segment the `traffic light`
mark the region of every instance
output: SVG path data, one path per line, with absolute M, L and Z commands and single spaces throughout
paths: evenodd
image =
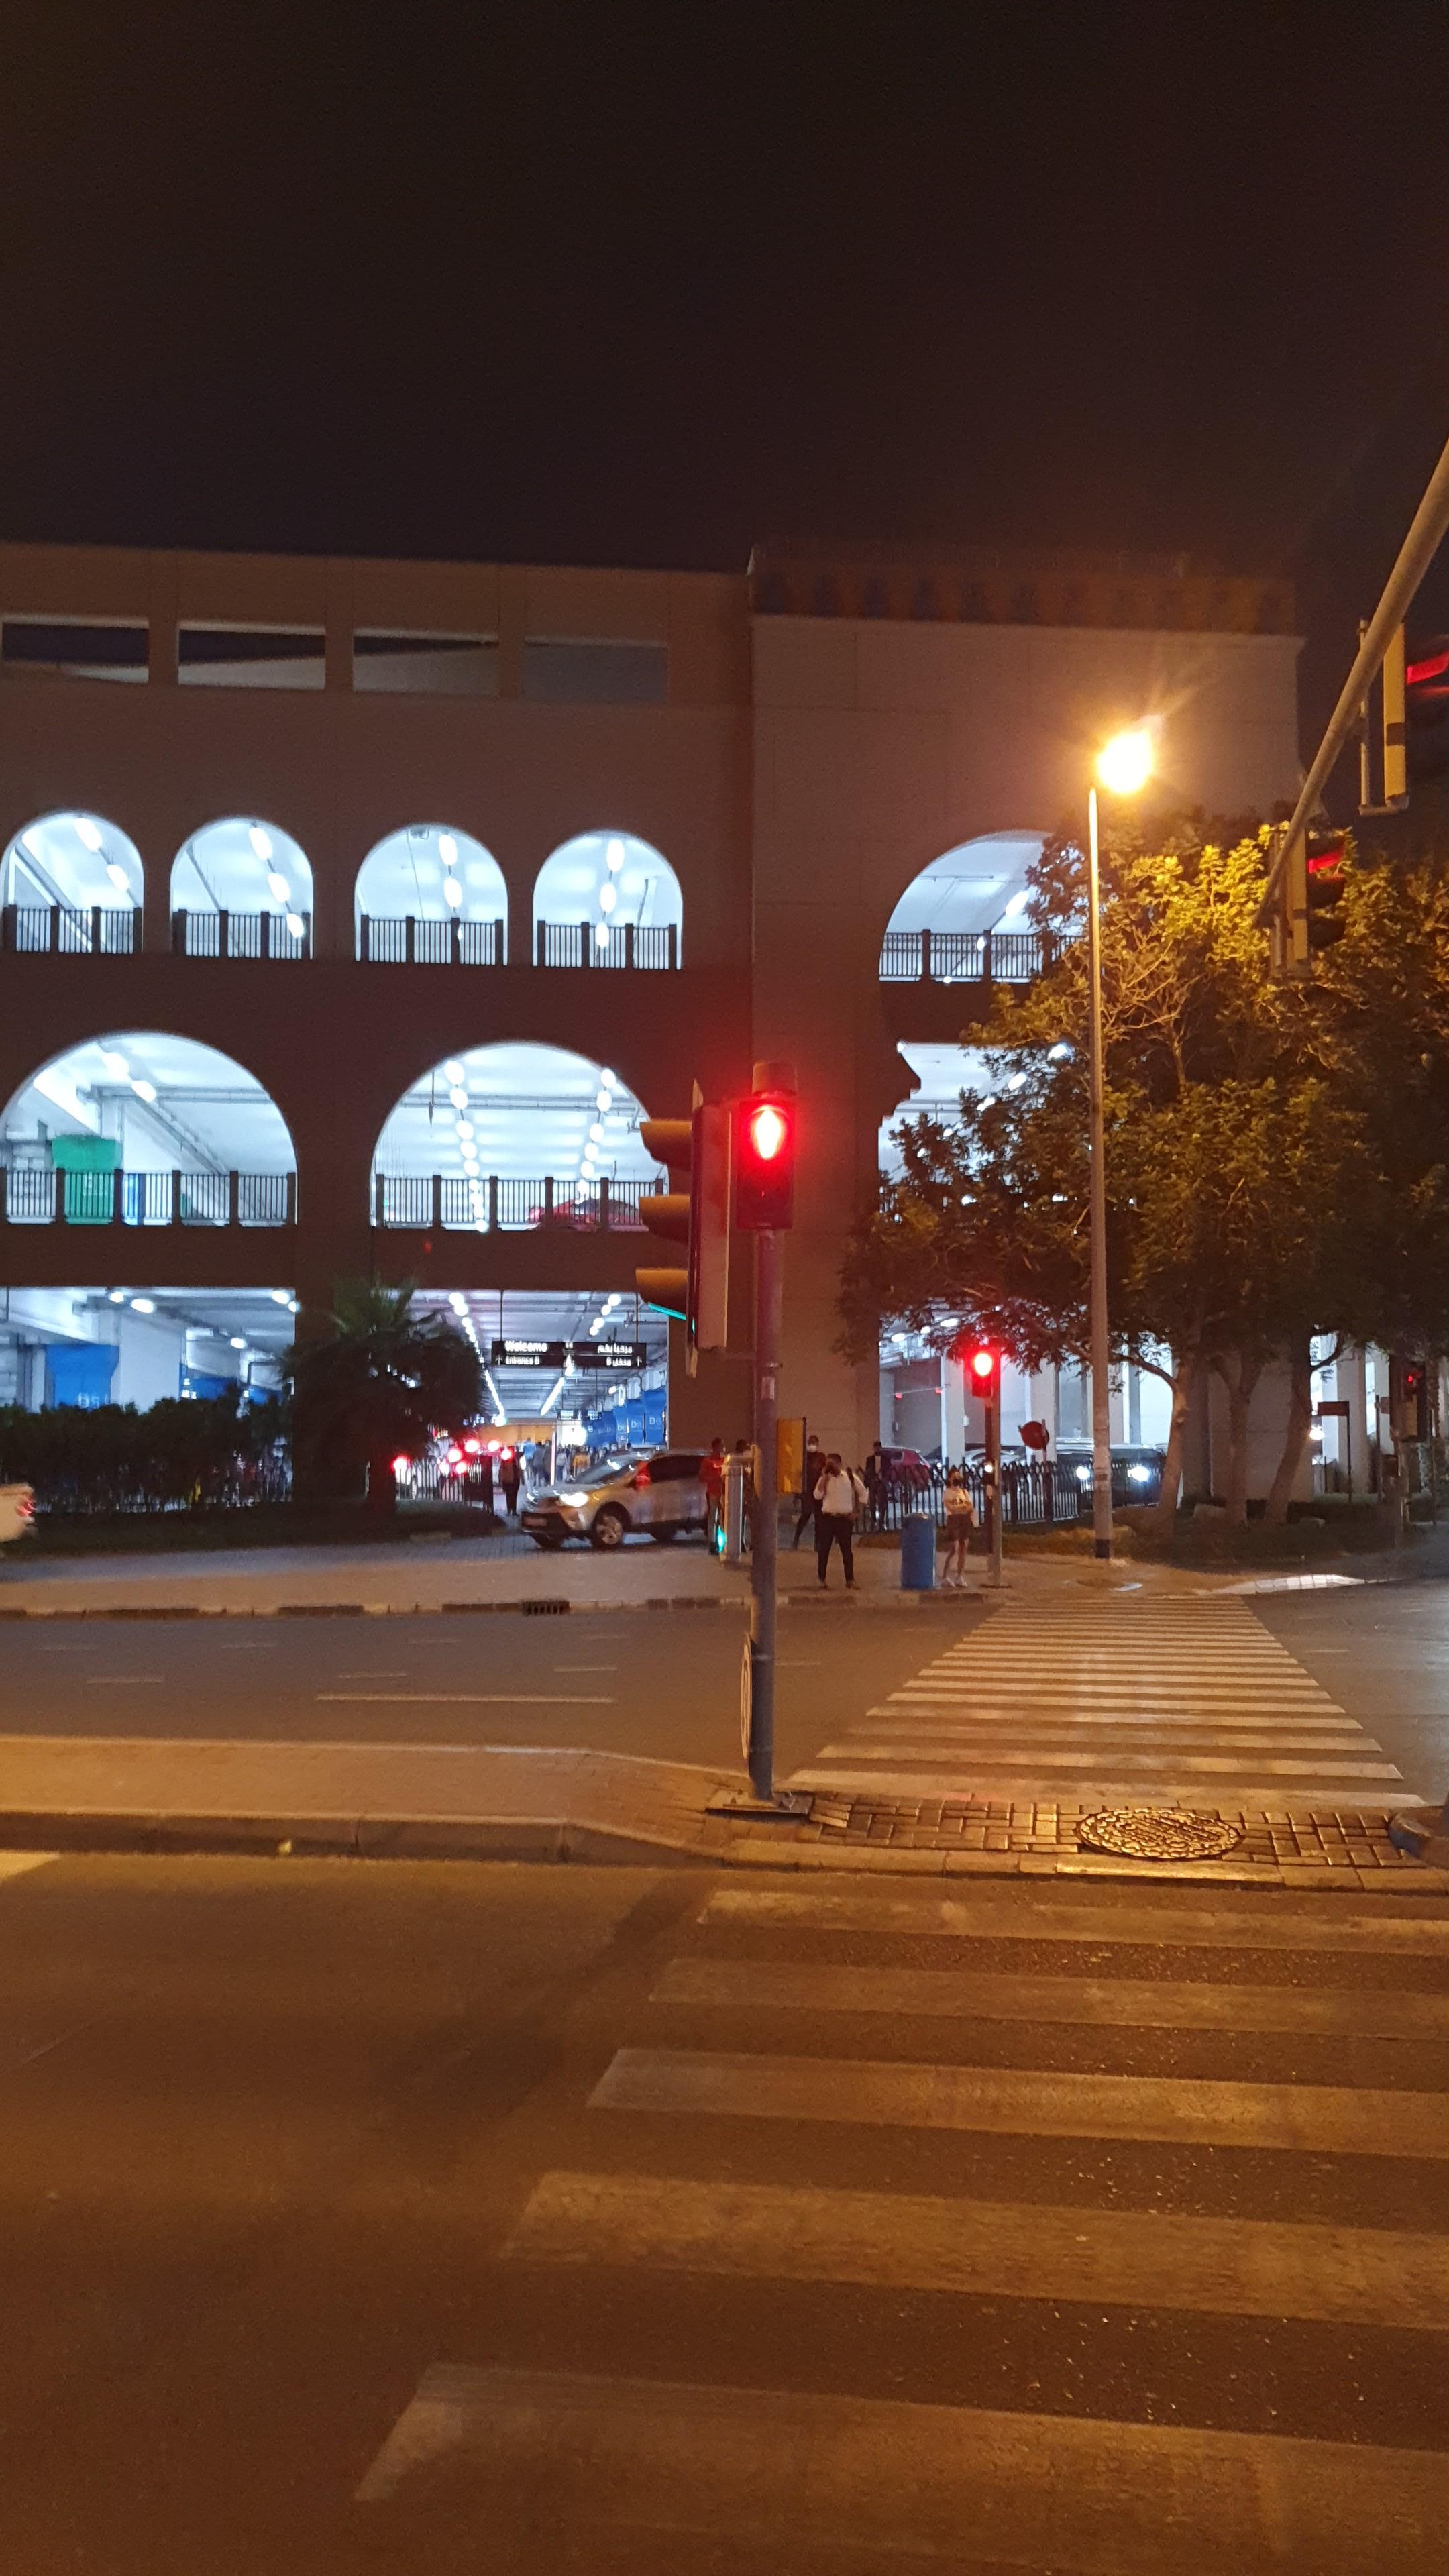
M 1345 836 L 1341 832 L 1309 830 L 1302 844 L 1306 902 L 1306 929 L 1310 968 L 1313 954 L 1333 945 L 1344 936 L 1345 924 L 1338 914 L 1345 890 L 1347 863 Z
M 755 1092 L 734 1105 L 734 1222 L 742 1232 L 787 1231 L 793 1224 L 797 1105 L 794 1093 L 781 1087 Z
M 1407 771 L 1410 782 L 1426 781 L 1449 772 L 1449 635 L 1439 635 L 1410 645 L 1404 673 Z
M 688 1371 L 694 1373 L 697 1350 L 723 1348 L 727 1340 L 731 1129 L 729 1108 L 705 1102 L 696 1084 L 691 1118 L 641 1121 L 640 1134 L 647 1150 L 675 1176 L 687 1178 L 687 1189 L 640 1197 L 640 1220 L 649 1231 L 688 1247 L 684 1268 L 636 1268 L 636 1289 L 642 1301 L 676 1318 L 686 1325 Z
M 1390 1358 L 1390 1412 L 1392 1433 L 1396 1442 L 1425 1442 L 1430 1436 L 1428 1373 L 1421 1362 Z
M 988 1405 L 994 1406 L 999 1402 L 1000 1386 L 1001 1350 L 987 1342 L 969 1345 L 963 1356 L 964 1369 L 967 1393 Z
M 1360 813 L 1374 815 L 1400 811 L 1408 802 L 1406 730 L 1406 651 L 1403 625 L 1394 630 L 1364 704 L 1360 744 Z M 1360 626 L 1360 641 L 1366 630 Z

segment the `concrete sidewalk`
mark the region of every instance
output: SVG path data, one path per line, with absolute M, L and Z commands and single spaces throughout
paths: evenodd
M 162 1854 L 196 1853 L 666 1863 L 873 1874 L 1102 1877 L 1260 1887 L 1449 1896 L 1449 1874 L 1396 1848 L 1383 1807 L 1329 1815 L 1297 1808 L 1234 1814 L 1242 1839 L 1225 1860 L 1168 1864 L 1098 1856 L 1078 1847 L 1082 1807 L 966 1796 L 907 1811 L 886 1801 L 813 1799 L 808 1816 L 767 1821 L 710 1811 L 747 1784 L 717 1769 L 570 1748 L 0 1737 L 0 1849 Z
M 749 1597 L 749 1566 L 726 1567 L 699 1545 L 632 1542 L 610 1556 L 586 1547 L 545 1554 L 513 1534 L 500 1539 L 450 1541 L 436 1536 L 373 1546 L 26 1559 L 14 1549 L 0 1563 L 0 1616 L 261 1616 L 337 1612 L 378 1615 L 499 1610 L 556 1604 L 583 1610 L 724 1604 L 742 1611 Z M 838 1611 L 959 1604 L 984 1592 L 982 1566 L 974 1560 L 968 1594 L 902 1592 L 898 1549 L 864 1546 L 856 1552 L 858 1591 L 847 1596 L 834 1566 L 830 1589 L 820 1594 L 812 1554 L 785 1545 L 779 1558 L 781 1596 L 791 1606 L 822 1602 Z M 1006 1587 L 1046 1592 L 1109 1588 L 1172 1594 L 1243 1587 L 1243 1575 L 1118 1562 L 1107 1566 L 1068 1552 L 1055 1556 L 1035 1550 L 1007 1560 Z

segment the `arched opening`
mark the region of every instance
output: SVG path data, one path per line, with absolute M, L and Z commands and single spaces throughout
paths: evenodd
M 953 847 L 926 867 L 903 892 L 890 917 L 880 956 L 881 981 L 1028 981 L 1041 970 L 1041 939 L 1022 921 L 1029 902 L 1028 871 L 1039 857 L 1045 836 L 1041 832 L 1009 831 L 981 836 Z
M 256 817 L 236 816 L 215 821 L 190 836 L 174 860 L 171 875 L 173 946 L 182 954 L 239 958 L 299 959 L 311 954 L 313 885 L 311 867 L 299 844 L 283 830 Z
M 25 953 L 132 953 L 140 946 L 143 892 L 143 865 L 131 839 L 101 816 L 67 808 L 34 819 L 12 838 L 0 863 L 0 909 L 4 948 Z
M 635 835 L 593 830 L 574 837 L 552 853 L 540 871 L 533 892 L 535 962 L 541 965 L 676 968 L 681 960 L 682 892 L 673 870 L 663 855 Z
M 373 1222 L 383 1226 L 518 1230 L 550 1224 L 577 1229 L 638 1229 L 638 1196 L 656 1186 L 656 1167 L 638 1132 L 646 1111 L 613 1069 L 554 1046 L 511 1041 L 476 1048 L 437 1064 L 404 1094 L 382 1129 L 373 1164 Z
M 366 962 L 501 964 L 506 958 L 507 890 L 502 870 L 493 855 L 472 836 L 441 824 L 410 824 L 386 836 L 372 849 L 358 874 L 355 891 L 356 955 Z
M 232 1058 L 194 1040 L 152 1031 L 124 1031 L 88 1040 L 55 1057 L 20 1086 L 0 1117 L 0 1172 L 4 1222 L 134 1226 L 205 1225 L 280 1226 L 294 1220 L 296 1156 L 283 1115 L 262 1085 Z

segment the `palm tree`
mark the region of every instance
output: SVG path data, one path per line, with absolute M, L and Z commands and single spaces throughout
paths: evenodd
M 414 1312 L 415 1281 L 392 1287 L 372 1277 L 337 1282 L 326 1334 L 296 1344 L 287 1366 L 295 1400 L 294 1461 L 302 1487 L 355 1493 L 364 1478 L 368 1507 L 389 1514 L 396 1506 L 396 1456 L 419 1454 L 440 1431 L 457 1435 L 478 1412 L 482 1396 L 482 1364 L 474 1345 L 442 1317 Z

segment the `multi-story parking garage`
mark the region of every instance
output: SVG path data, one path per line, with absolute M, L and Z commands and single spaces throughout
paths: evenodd
M 882 1423 L 881 1384 L 834 1353 L 839 1256 L 903 1104 L 945 1093 L 992 984 L 1037 970 L 1021 887 L 1041 835 L 1080 810 L 1093 745 L 1125 718 L 1159 717 L 1165 793 L 1216 812 L 1267 811 L 1297 780 L 1293 603 L 1280 584 L 1202 577 L 1183 564 L 758 553 L 746 577 L 6 547 L 0 556 L 0 1401 L 127 1400 L 245 1374 L 266 1383 L 297 1312 L 327 1307 L 333 1280 L 372 1269 L 447 1298 L 481 1339 L 645 1339 L 643 1362 L 620 1402 L 660 1376 L 663 1328 L 634 1320 L 639 1197 L 652 1178 L 638 1120 L 746 1086 L 754 1057 L 793 1060 L 802 1098 L 802 1166 L 788 1272 L 783 1405 L 859 1455 Z M 747 1373 L 724 1357 L 685 1379 L 675 1351 L 669 1393 L 676 1440 L 745 1426 Z M 920 1446 L 955 1437 L 932 1367 L 905 1357 L 886 1385 L 884 1425 Z M 501 1411 L 536 1411 L 552 1382 L 520 1372 L 497 1389 Z

